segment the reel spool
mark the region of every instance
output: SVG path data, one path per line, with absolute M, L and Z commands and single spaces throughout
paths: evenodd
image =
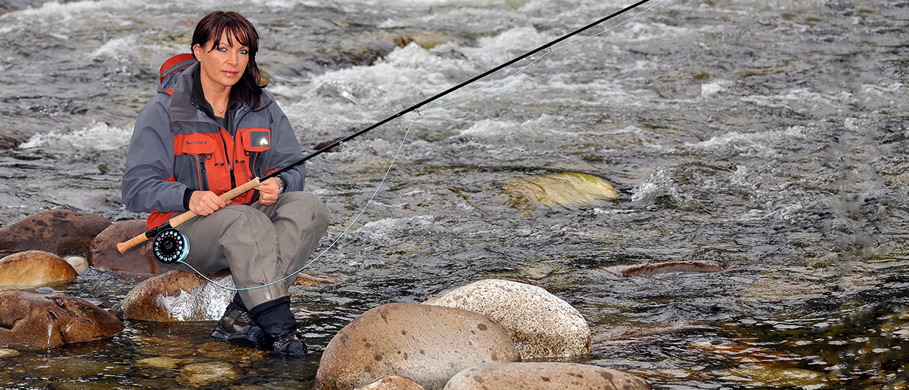
M 162 231 L 156 235 L 153 244 L 153 254 L 156 260 L 166 264 L 170 264 L 182 261 L 189 255 L 190 243 L 187 237 L 181 232 L 173 228 L 169 228 Z

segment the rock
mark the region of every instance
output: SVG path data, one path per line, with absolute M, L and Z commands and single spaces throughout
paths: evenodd
M 802 363 L 799 356 L 758 346 L 729 343 L 717 343 L 704 341 L 700 342 L 691 343 L 690 346 L 699 350 L 725 356 L 735 360 L 742 364 L 757 365 L 764 364 L 787 365 L 793 366 Z
M 820 372 L 808 369 L 798 368 L 760 367 L 741 366 L 741 367 L 730 369 L 721 373 L 723 379 L 733 382 L 743 382 L 742 388 L 771 388 L 782 389 L 786 388 L 795 389 L 819 389 L 829 385 L 829 372 Z
M 35 287 L 74 281 L 78 274 L 75 269 L 67 262 L 60 257 L 51 253 L 37 250 L 30 250 L 10 255 L 0 259 L 0 288 L 18 288 Z
M 327 345 L 321 358 L 315 381 L 315 388 L 325 390 L 354 388 L 367 385 L 385 376 L 394 375 L 406 376 L 427 389 L 441 389 L 452 375 L 466 368 L 485 363 L 518 361 L 519 356 L 514 344 L 503 328 L 480 314 L 463 310 L 436 306 L 402 303 L 390 303 L 367 311 L 343 328 Z
M 397 375 L 390 375 L 383 378 L 364 387 L 357 388 L 354 390 L 425 390 L 425 388 L 414 382 L 409 378 Z
M 0 296 L 0 346 L 21 346 L 25 348 L 50 348 L 69 344 L 107 339 L 124 329 L 123 324 L 112 314 L 84 300 L 58 293 L 44 294 L 21 291 L 1 291 Z
M 151 244 L 147 242 L 131 249 L 124 254 L 120 254 L 116 248 L 117 244 L 128 240 L 147 231 L 145 221 L 141 220 L 119 221 L 99 233 L 91 244 L 91 264 L 94 268 L 105 271 L 110 271 L 129 276 L 143 276 L 158 275 L 178 269 L 176 264 L 165 264 L 155 260 L 151 248 Z
M 180 365 L 180 364 L 184 362 L 180 359 L 169 357 L 150 357 L 135 361 L 135 365 L 140 366 L 158 368 L 169 369 L 173 369 Z
M 17 356 L 19 355 L 19 351 L 13 349 L 5 348 L 0 348 L 0 359 L 8 358 Z
M 342 283 L 340 279 L 336 277 L 325 275 L 311 275 L 300 271 L 295 278 L 293 285 L 300 287 L 315 287 L 335 285 Z
M 147 279 L 132 289 L 120 303 L 118 315 L 125 319 L 161 322 L 194 321 L 207 321 L 220 319 L 234 295 L 234 291 L 217 286 L 195 273 L 180 271 L 170 271 L 170 272 Z M 229 272 L 224 271 L 205 276 L 222 286 L 233 288 L 234 284 Z
M 181 385 L 193 387 L 202 387 L 211 386 L 217 383 L 229 383 L 241 378 L 239 371 L 231 364 L 224 362 L 206 362 L 186 365 L 180 371 L 177 380 Z
M 505 183 L 504 187 L 511 197 L 509 204 L 515 207 L 526 209 L 533 204 L 539 204 L 550 207 L 559 206 L 567 207 L 580 206 L 590 206 L 613 200 L 618 196 L 613 184 L 606 180 L 593 175 L 573 172 L 566 172 L 562 173 L 548 173 L 515 178 Z
M 493 363 L 466 369 L 453 376 L 443 389 L 448 390 L 514 389 L 531 390 L 595 389 L 602 390 L 639 390 L 652 389 L 651 385 L 641 378 L 622 372 L 597 366 L 571 363 L 545 362 L 524 362 L 522 363 Z
M 397 36 L 393 37 L 392 39 L 395 44 L 400 47 L 404 47 L 413 42 L 415 42 L 424 49 L 429 50 L 437 46 L 453 40 L 453 37 L 444 33 L 432 31 L 425 31 L 416 33 Z
M 95 236 L 112 224 L 105 218 L 96 214 L 81 213 L 65 210 L 53 210 L 37 213 L 0 229 L 0 256 L 28 250 L 42 250 L 54 253 L 60 256 L 73 255 L 90 256 L 90 245 Z
M 63 259 L 68 263 L 75 269 L 77 273 L 80 273 L 89 267 L 88 262 L 86 258 L 82 256 L 68 256 Z
M 701 261 L 693 260 L 691 261 L 672 261 L 668 262 L 652 263 L 648 261 L 641 264 L 637 264 L 628 266 L 622 266 L 610 267 L 609 271 L 626 277 L 633 276 L 643 276 L 674 272 L 697 272 L 706 273 L 721 272 L 726 270 L 728 266 L 725 262 L 717 261 Z
M 503 327 L 511 336 L 521 354 L 522 359 L 564 357 L 589 354 L 591 342 L 591 332 L 587 323 L 578 311 L 565 301 L 539 287 L 510 281 L 490 279 L 476 282 L 458 288 L 438 297 L 428 300 L 423 304 L 458 308 L 472 311 L 482 314 Z

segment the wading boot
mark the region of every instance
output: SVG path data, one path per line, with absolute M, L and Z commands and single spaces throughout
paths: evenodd
M 219 341 L 231 344 L 259 348 L 266 346 L 269 342 L 267 335 L 252 319 L 239 297 L 239 295 L 235 295 L 234 300 L 228 306 L 224 314 L 211 334 L 212 337 Z
M 287 296 L 258 305 L 249 310 L 250 315 L 266 334 L 267 342 L 263 349 L 271 350 L 280 357 L 305 357 L 308 353 L 307 347 L 302 339 L 302 335 L 296 329 L 297 323 L 290 309 L 290 297 Z

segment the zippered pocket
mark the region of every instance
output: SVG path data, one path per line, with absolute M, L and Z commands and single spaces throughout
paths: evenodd
M 205 133 L 194 133 L 190 134 L 179 135 L 174 138 L 174 176 L 177 181 L 186 185 L 195 190 L 207 190 L 219 192 L 227 191 L 221 187 L 229 187 L 229 173 L 226 167 L 226 159 L 224 155 L 222 143 L 216 135 Z M 217 185 L 226 179 L 228 183 Z

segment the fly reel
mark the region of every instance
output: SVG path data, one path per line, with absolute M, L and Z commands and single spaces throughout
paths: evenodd
M 190 248 L 190 243 L 187 237 L 181 232 L 173 228 L 169 228 L 162 231 L 156 235 L 152 246 L 155 259 L 166 264 L 171 264 L 177 262 L 182 262 L 188 256 Z

